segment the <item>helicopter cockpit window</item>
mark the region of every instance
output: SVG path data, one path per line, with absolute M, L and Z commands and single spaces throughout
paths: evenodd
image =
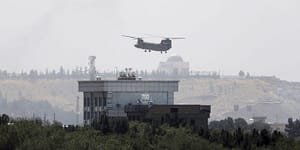
M 164 44 L 168 44 L 171 43 L 167 40 L 163 40 L 162 43 Z

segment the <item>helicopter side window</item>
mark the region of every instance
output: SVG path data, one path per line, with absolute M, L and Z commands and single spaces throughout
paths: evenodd
M 143 40 L 138 40 L 138 44 L 142 44 L 143 42 Z

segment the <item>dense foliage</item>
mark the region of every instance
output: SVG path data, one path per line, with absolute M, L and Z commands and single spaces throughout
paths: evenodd
M 253 129 L 260 130 L 266 129 L 267 130 L 271 130 L 271 128 L 267 123 L 261 122 L 254 122 L 250 124 L 247 123 L 245 119 L 241 118 L 234 119 L 230 117 L 227 118 L 219 121 L 211 121 L 209 125 L 209 128 L 212 129 L 224 130 L 229 131 L 233 131 L 238 129 L 239 128 L 245 131 L 251 132 Z
M 266 129 L 261 131 L 254 129 L 250 132 L 244 132 L 244 130 L 240 128 L 234 129 L 231 131 L 216 129 L 194 131 L 187 127 L 183 127 L 175 128 L 165 124 L 163 125 L 157 126 L 145 123 L 135 122 L 130 122 L 128 127 L 128 122 L 123 120 L 112 122 L 108 122 L 105 117 L 99 120 L 101 126 L 94 126 L 96 128 L 72 126 L 64 127 L 59 122 L 55 122 L 52 124 L 36 119 L 37 120 L 24 120 L 26 119 L 10 120 L 5 116 L 1 115 L 0 134 L 0 149 L 20 149 L 24 150 L 29 149 L 43 150 L 52 149 L 70 149 L 74 150 L 79 149 L 117 149 L 115 150 L 124 149 L 160 149 L 181 150 L 194 149 L 209 150 L 238 149 L 275 149 L 282 150 L 287 149 L 291 150 L 300 148 L 300 142 L 292 138 L 288 138 L 276 131 L 272 132 L 272 133 Z M 110 125 L 110 123 L 114 124 L 114 126 Z M 122 129 L 127 127 L 127 129 Z
M 288 121 L 288 125 L 287 123 L 285 131 L 288 133 L 288 136 L 293 137 L 299 137 L 300 135 L 300 120 L 296 119 L 294 122 L 292 118 L 289 118 Z

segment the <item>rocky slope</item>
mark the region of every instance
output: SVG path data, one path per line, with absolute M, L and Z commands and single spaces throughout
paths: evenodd
M 300 118 L 300 84 L 283 81 L 275 78 L 256 78 L 254 79 L 196 79 L 182 80 L 180 84 L 180 89 L 176 96 L 176 103 L 208 104 L 212 106 L 211 119 L 221 119 L 228 116 L 235 117 L 252 118 L 252 116 L 266 116 L 268 122 L 286 122 L 288 117 Z M 236 110 L 234 110 L 234 105 L 236 105 Z

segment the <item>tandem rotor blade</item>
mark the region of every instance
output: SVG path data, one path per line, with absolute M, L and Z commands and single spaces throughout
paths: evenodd
M 135 39 L 139 39 L 139 37 L 130 36 L 126 35 L 121 35 L 121 36 L 130 38 Z
M 144 34 L 152 37 L 164 38 L 167 39 L 185 39 L 185 37 L 171 37 L 161 36 L 150 34 Z
M 167 38 L 170 39 L 186 39 L 183 37 L 169 37 L 171 38 Z

